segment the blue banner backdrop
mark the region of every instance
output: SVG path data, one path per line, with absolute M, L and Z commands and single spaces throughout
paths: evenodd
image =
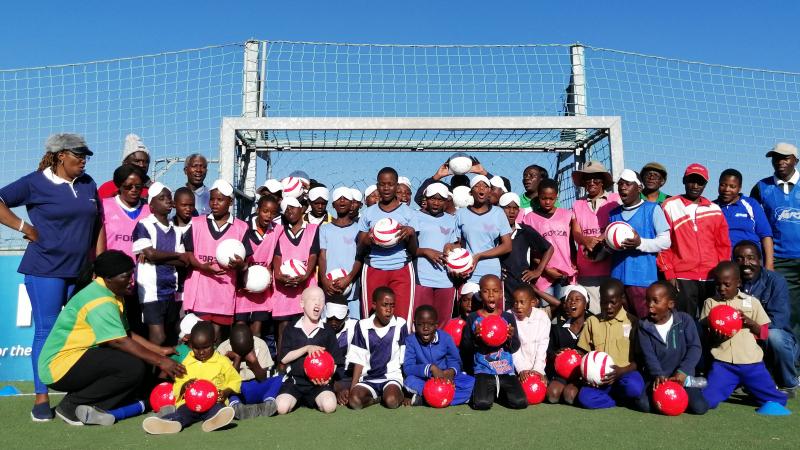
M 31 355 L 31 346 L 33 335 L 33 327 L 30 304 L 23 282 L 23 276 L 17 272 L 21 259 L 21 255 L 1 256 L 0 257 L 0 381 L 32 381 Z

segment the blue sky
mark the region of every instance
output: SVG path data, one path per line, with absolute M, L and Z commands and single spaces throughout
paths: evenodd
M 792 1 L 604 1 L 463 0 L 459 1 L 421 0 L 387 1 L 378 0 L 300 1 L 153 1 L 120 2 L 91 0 L 87 1 L 22 1 L 4 2 L 0 25 L 0 68 L 14 68 L 95 60 L 242 41 L 248 38 L 373 43 L 568 43 L 579 41 L 593 45 L 706 62 L 800 72 L 800 35 L 796 30 L 800 17 L 800 2 Z

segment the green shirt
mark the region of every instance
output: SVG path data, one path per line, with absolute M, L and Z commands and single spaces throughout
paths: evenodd
M 183 363 L 186 358 L 191 351 L 190 347 L 186 343 L 181 343 L 175 347 L 176 351 L 176 354 L 170 356 L 170 358 L 179 363 Z
M 115 296 L 105 285 L 101 278 L 97 278 L 68 301 L 66 305 L 59 315 L 42 349 L 38 363 L 39 375 L 42 382 L 49 385 L 61 379 L 74 365 L 88 349 L 96 347 L 103 343 L 127 336 L 128 325 L 123 312 L 123 301 Z
M 521 210 L 529 211 L 540 211 L 541 207 L 538 200 L 538 196 L 534 201 L 526 196 L 524 192 L 520 194 L 520 204 L 519 206 Z M 560 203 L 557 199 L 554 206 L 557 208 L 560 207 Z
M 667 199 L 671 196 L 666 194 L 662 191 L 659 191 L 658 197 L 656 203 L 660 205 Z M 642 193 L 640 191 L 640 197 L 641 199 L 646 201 L 648 200 L 646 196 Z

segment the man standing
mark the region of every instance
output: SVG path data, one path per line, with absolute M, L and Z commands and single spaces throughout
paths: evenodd
M 185 158 L 184 172 L 187 178 L 186 186 L 194 192 L 195 198 L 195 208 L 198 215 L 206 215 L 211 212 L 209 204 L 210 196 L 210 190 L 203 184 L 207 174 L 207 160 L 202 154 L 194 153 Z
M 798 157 L 797 146 L 782 142 L 775 145 L 765 156 L 771 159 L 774 175 L 760 180 L 753 188 L 750 196 L 762 204 L 773 232 L 774 250 L 774 270 L 784 276 L 788 284 L 791 309 L 791 320 L 795 336 L 800 337 L 800 189 L 797 185 L 800 180 L 800 174 L 796 168 Z
M 667 178 L 667 172 L 665 167 L 661 164 L 657 162 L 649 162 L 643 166 L 640 172 L 641 178 L 643 185 L 642 191 L 640 194 L 642 200 L 653 202 L 661 205 L 669 196 L 660 190 L 666 182 Z

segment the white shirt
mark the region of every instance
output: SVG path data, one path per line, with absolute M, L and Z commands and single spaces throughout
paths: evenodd
M 546 313 L 537 308 L 533 308 L 529 317 L 522 319 L 516 318 L 516 332 L 519 337 L 521 345 L 518 351 L 512 354 L 513 363 L 517 373 L 527 370 L 531 370 L 543 374 L 545 373 L 545 369 L 551 322 Z
M 672 326 L 673 322 L 673 318 L 672 313 L 666 323 L 662 324 L 655 324 L 655 328 L 661 337 L 663 342 L 667 343 L 667 336 L 669 331 Z
M 788 181 L 781 180 L 776 175 L 774 178 L 776 185 L 783 189 L 784 194 L 789 194 L 793 186 L 797 185 L 800 180 L 800 172 L 795 169 L 792 175 Z

